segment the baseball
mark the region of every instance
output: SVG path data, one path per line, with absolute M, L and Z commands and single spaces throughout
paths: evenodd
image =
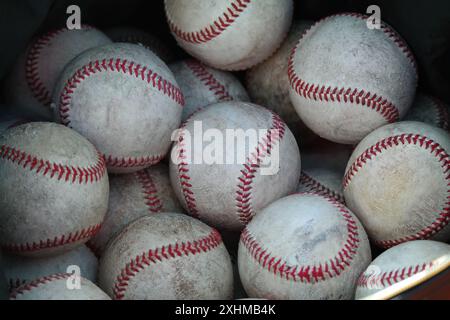
M 170 70 L 154 53 L 138 45 L 123 43 L 115 43 L 86 51 L 71 62 L 64 70 L 55 89 L 54 100 L 56 104 L 55 111 L 56 118 L 63 124 L 77 131 L 90 140 L 105 157 L 108 171 L 112 173 L 125 173 L 136 172 L 159 162 L 167 153 L 171 144 L 171 134 L 180 125 L 182 109 L 184 102 L 183 96 Z
M 344 196 L 343 192 L 342 183 L 343 174 L 331 169 L 317 168 L 308 168 L 302 170 L 297 190 L 297 192 L 304 193 L 309 193 L 307 192 L 315 193 L 332 198 L 340 203 L 345 204 Z
M 90 281 L 82 277 L 76 277 L 70 274 L 64 273 L 62 274 L 55 274 L 37 279 L 16 289 L 11 293 L 10 298 L 12 300 L 110 300 L 109 296 Z M 76 282 L 78 279 L 80 282 L 80 287 L 72 289 L 68 288 L 68 283 Z
M 434 97 L 420 93 L 418 93 L 411 108 L 403 120 L 410 121 L 418 121 L 427 123 L 448 131 L 450 128 L 449 121 L 450 123 L 449 106 L 440 100 Z
M 206 66 L 200 62 L 193 59 L 186 60 L 174 63 L 169 66 L 175 77 L 183 93 L 185 100 L 185 104 L 182 116 L 182 121 L 184 121 L 194 112 L 208 105 L 220 102 L 233 100 L 242 101 L 251 101 L 244 88 L 237 78 L 231 73 L 211 68 Z
M 382 290 L 411 277 L 421 272 L 428 272 L 442 264 L 450 262 L 450 245 L 439 242 L 427 240 L 418 240 L 401 244 L 384 252 L 374 260 L 359 278 L 357 283 L 356 294 L 356 299 L 365 298 Z
M 15 254 L 31 256 L 43 256 L 54 255 L 69 251 L 89 240 L 99 229 L 107 210 L 109 186 L 104 160 L 92 144 L 72 130 L 58 124 L 36 122 L 22 125 L 8 130 L 0 136 L 0 244 L 5 250 Z
M 338 143 L 355 144 L 376 128 L 397 121 L 406 114 L 413 101 L 417 84 L 417 72 L 415 60 L 407 45 L 393 29 L 384 23 L 379 30 L 375 29 L 371 30 L 367 26 L 366 16 L 352 13 L 330 16 L 318 22 L 305 33 L 292 52 L 289 63 L 288 73 L 290 84 L 290 99 L 304 123 L 319 136 Z
M 183 126 L 180 134 L 172 149 L 172 160 L 170 164 L 170 173 L 172 185 L 179 200 L 188 213 L 217 228 L 229 230 L 241 230 L 258 211 L 273 201 L 295 191 L 301 170 L 300 153 L 294 137 L 279 116 L 262 107 L 253 104 L 241 102 L 222 102 L 208 107 L 194 114 Z M 197 163 L 195 158 L 204 150 L 195 150 L 195 140 L 200 138 L 196 129 L 198 124 L 201 124 L 203 132 L 218 133 L 224 138 L 223 145 L 217 146 L 221 141 L 216 140 L 214 146 L 214 155 L 222 155 L 220 159 L 207 159 L 204 152 L 204 160 Z M 236 143 L 231 143 L 232 138 L 227 138 L 231 129 L 237 138 L 239 133 L 254 132 L 254 139 L 244 138 Z M 269 169 L 276 165 L 276 172 L 261 174 L 263 168 Z M 188 152 L 193 154 L 193 159 L 186 159 Z M 190 143 L 186 137 L 192 137 Z
M 117 42 L 124 42 L 138 44 L 143 46 L 148 49 L 152 51 L 162 60 L 166 63 L 169 63 L 174 60 L 174 55 L 168 47 L 159 39 L 151 34 L 136 28 L 130 27 L 114 27 L 105 31 L 105 33 L 112 41 Z
M 271 57 L 247 71 L 245 84 L 249 94 L 253 102 L 266 107 L 275 112 L 285 121 L 296 137 L 301 137 L 300 143 L 308 142 L 316 136 L 304 125 L 291 102 L 289 96 L 289 90 L 290 86 L 287 74 L 289 57 L 298 40 L 301 36 L 313 23 L 312 21 L 296 21 L 292 26 L 286 39 L 280 48 Z
M 189 1 L 179 0 L 165 0 L 165 9 L 170 29 L 179 45 L 190 54 L 208 65 L 219 69 L 230 70 L 240 70 L 249 68 L 266 59 L 278 48 L 289 30 L 293 14 L 293 0 L 270 0 L 262 1 L 240 0 L 221 0 L 213 1 L 193 0 Z
M 379 246 L 386 248 L 408 241 L 426 239 L 448 241 L 450 237 L 449 190 L 449 180 L 450 160 L 449 162 L 450 139 L 447 131 L 419 122 L 401 122 L 384 126 L 374 131 L 361 141 L 354 151 L 349 161 L 343 181 L 345 201 L 350 209 L 358 216 L 372 240 Z
M 80 268 L 81 276 L 95 283 L 97 276 L 97 269 L 98 261 L 94 254 L 84 245 L 81 246 L 71 251 L 56 256 L 39 258 L 24 257 L 8 254 L 3 255 L 3 270 L 6 278 L 9 285 L 10 291 L 39 278 L 59 273 L 67 273 L 69 267 L 75 266 Z
M 69 30 L 65 28 L 51 31 L 34 39 L 25 52 L 18 59 L 10 74 L 9 78 L 6 82 L 5 98 L 9 104 L 21 110 L 26 115 L 40 116 L 47 120 L 52 119 L 52 114 L 50 106 L 52 92 L 59 76 L 67 63 L 85 50 L 99 46 L 111 43 L 110 39 L 100 31 L 90 26 L 83 26 L 78 30 Z
M 97 255 L 101 256 L 109 240 L 119 233 L 121 230 L 131 222 L 143 216 L 161 212 L 183 212 L 183 209 L 179 203 L 170 184 L 168 168 L 164 165 L 160 164 L 131 174 L 121 175 L 114 175 L 110 177 L 109 209 L 99 231 L 89 242 L 89 246 L 95 251 Z
M 109 245 L 100 261 L 99 278 L 99 284 L 112 298 L 117 299 L 157 300 L 164 299 L 231 299 L 233 294 L 233 276 L 230 258 L 219 233 L 205 224 L 186 215 L 171 213 L 162 213 L 144 217 L 127 226 Z
M 358 219 L 345 206 L 331 198 L 316 194 L 297 194 L 286 197 L 274 202 L 259 212 L 242 232 L 238 254 L 239 271 L 244 288 L 250 297 L 273 299 L 297 299 L 301 300 L 312 299 L 353 299 L 357 279 L 372 260 L 368 238 Z

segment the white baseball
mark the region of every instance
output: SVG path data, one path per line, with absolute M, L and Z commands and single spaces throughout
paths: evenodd
M 84 135 L 104 154 L 108 170 L 113 173 L 124 173 L 135 172 L 155 164 L 163 158 L 170 148 L 172 132 L 180 125 L 182 109 L 184 102 L 183 96 L 170 70 L 154 53 L 138 45 L 123 43 L 115 43 L 86 51 L 66 66 L 55 88 L 54 100 L 56 104 L 55 115 L 60 122 Z
M 5 250 L 16 254 L 36 256 L 54 255 L 69 251 L 89 240 L 99 229 L 107 210 L 109 186 L 104 160 L 92 144 L 76 132 L 58 124 L 35 122 L 15 127 L 6 131 L 0 138 L 0 243 Z
M 405 115 L 413 101 L 417 84 L 417 71 L 414 57 L 403 39 L 389 26 L 382 24 L 381 29 L 368 29 L 366 16 L 354 13 L 333 15 L 318 22 L 306 32 L 292 52 L 289 64 L 288 73 L 290 84 L 290 98 L 299 115 L 308 127 L 321 137 L 338 143 L 353 144 L 358 142 L 373 130 L 385 124 L 395 122 Z
M 427 240 L 418 240 L 404 243 L 385 251 L 375 259 L 361 275 L 357 282 L 356 297 L 358 299 L 365 298 L 417 274 L 421 272 L 429 272 L 440 266 L 450 262 L 450 245 L 439 242 Z
M 233 294 L 233 278 L 231 261 L 220 235 L 216 230 L 197 220 L 185 215 L 172 213 L 162 213 L 141 218 L 127 226 L 108 246 L 100 261 L 99 278 L 99 284 L 112 298 L 129 300 L 172 299 L 231 299 Z
M 450 208 L 449 204 L 450 162 L 450 137 L 446 131 L 421 122 L 400 122 L 381 127 L 370 134 L 356 147 L 348 163 L 343 182 L 345 199 L 348 206 L 360 219 L 372 240 L 381 247 L 390 247 L 407 241 L 425 239 L 448 241 L 450 237 Z
M 248 225 L 242 232 L 238 255 L 239 272 L 245 289 L 250 297 L 273 299 L 297 299 L 301 300 L 318 299 L 353 299 L 358 277 L 371 261 L 370 245 L 366 233 L 357 218 L 345 206 L 331 198 L 315 194 L 296 194 L 281 199 L 264 208 Z
M 320 168 L 308 168 L 302 170 L 297 191 L 302 193 L 309 192 L 316 193 L 322 195 L 327 196 L 345 205 L 345 203 L 342 185 L 343 174 L 341 174 L 336 170 Z
M 49 120 L 52 119 L 52 113 L 50 108 L 51 96 L 55 85 L 60 74 L 67 63 L 85 50 L 99 46 L 111 43 L 110 39 L 100 31 L 92 27 L 85 26 L 78 30 L 69 30 L 65 28 L 51 31 L 34 39 L 27 49 L 26 52 L 19 57 L 6 82 L 5 98 L 8 103 L 24 112 L 26 116 L 37 115 Z
M 182 127 L 181 133 L 172 150 L 172 160 L 170 164 L 170 173 L 172 185 L 179 200 L 188 213 L 220 229 L 241 230 L 258 211 L 273 201 L 295 191 L 297 186 L 301 168 L 300 153 L 294 137 L 279 116 L 262 107 L 253 104 L 241 102 L 223 102 L 209 106 L 193 115 Z M 196 123 L 201 123 L 204 132 L 210 129 L 223 135 L 224 139 L 223 144 L 214 149 L 216 154 L 223 154 L 221 163 L 205 161 L 196 164 L 194 159 L 186 159 L 189 149 L 194 154 L 201 154 L 202 150 L 195 150 L 195 140 L 201 138 L 195 136 Z M 251 141 L 229 144 L 226 130 L 255 131 L 255 139 L 246 139 Z M 261 170 L 268 167 L 267 161 L 276 166 L 277 171 L 272 174 L 261 174 Z M 191 136 L 191 146 L 185 136 Z M 261 133 L 256 130 L 266 130 Z M 224 159 L 234 159 L 228 162 Z
M 168 47 L 159 39 L 153 35 L 139 29 L 131 27 L 114 27 L 104 31 L 105 33 L 112 41 L 117 42 L 126 42 L 130 43 L 139 44 L 152 51 L 161 59 L 166 63 L 169 63 L 174 60 L 174 55 Z
M 310 142 L 315 136 L 305 125 L 301 120 L 291 102 L 289 96 L 290 83 L 287 75 L 289 55 L 301 36 L 313 23 L 312 21 L 296 21 L 293 24 L 286 39 L 278 50 L 271 57 L 247 71 L 245 84 L 249 94 L 253 102 L 268 108 L 279 114 L 293 132 L 295 136 L 301 137 L 301 143 Z
M 419 121 L 427 123 L 438 127 L 445 130 L 450 130 L 450 107 L 440 100 L 436 98 L 422 93 L 418 93 L 411 108 L 404 118 L 405 121 Z
M 10 300 L 110 300 L 109 296 L 94 284 L 90 281 L 82 277 L 76 277 L 70 274 L 64 273 L 62 274 L 56 274 L 39 278 L 14 290 L 10 296 Z M 80 287 L 76 288 L 77 281 L 79 281 Z M 69 288 L 68 284 L 73 285 L 75 288 Z
M 80 268 L 81 276 L 95 283 L 97 276 L 98 261 L 93 252 L 84 245 L 70 251 L 56 256 L 39 258 L 24 257 L 8 254 L 3 255 L 3 270 L 9 285 L 10 291 L 41 277 L 47 276 L 59 273 L 67 273 L 69 267 L 74 266 Z
M 183 93 L 185 100 L 185 105 L 182 116 L 182 121 L 184 121 L 193 113 L 199 109 L 211 104 L 220 102 L 233 100 L 240 101 L 251 101 L 244 88 L 237 78 L 231 73 L 211 68 L 194 59 L 186 60 L 174 63 L 169 66 L 175 77 Z
M 110 176 L 110 190 L 108 211 L 100 229 L 97 235 L 89 241 L 89 245 L 99 257 L 101 256 L 108 242 L 126 227 L 131 222 L 143 216 L 161 212 L 183 212 L 183 208 L 179 203 L 171 186 L 169 177 L 168 166 L 161 164 L 130 174 Z
M 239 70 L 246 69 L 261 62 L 270 56 L 279 46 L 288 32 L 293 17 L 293 0 L 268 0 L 264 1 L 246 0 L 219 0 L 213 1 L 193 0 L 189 1 L 179 0 L 165 0 L 165 8 L 169 26 L 178 44 L 190 54 L 208 65 L 225 70 Z

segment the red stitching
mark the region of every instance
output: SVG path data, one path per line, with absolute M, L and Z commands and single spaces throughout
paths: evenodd
M 394 246 L 407 241 L 427 239 L 435 234 L 448 225 L 450 221 L 450 157 L 442 147 L 436 142 L 424 136 L 416 134 L 402 134 L 383 139 L 367 149 L 355 160 L 348 170 L 344 177 L 343 184 L 344 189 L 348 187 L 352 179 L 363 167 L 367 162 L 374 159 L 385 150 L 401 145 L 415 145 L 429 151 L 441 164 L 445 178 L 447 181 L 448 195 L 445 206 L 439 214 L 435 221 L 431 225 L 426 227 L 415 234 L 394 240 L 378 241 L 377 244 L 386 248 Z
M 14 163 L 21 167 L 42 175 L 62 181 L 74 183 L 93 183 L 102 179 L 106 172 L 105 162 L 102 156 L 98 152 L 98 160 L 95 165 L 87 167 L 78 167 L 53 163 L 51 162 L 26 153 L 18 149 L 3 144 L 0 148 L 0 159 Z
M 189 166 L 185 146 L 185 142 L 184 131 L 186 130 L 186 126 L 189 120 L 196 114 L 204 108 L 199 108 L 190 115 L 180 127 L 180 134 L 178 138 L 178 152 L 177 156 L 178 166 L 178 175 L 180 183 L 180 187 L 184 197 L 187 208 L 187 210 L 191 216 L 199 218 L 199 212 L 197 208 L 195 196 L 194 192 L 191 190 L 192 186 L 191 182 L 191 178 L 189 175 Z
M 263 159 L 266 155 L 270 155 L 273 147 L 276 144 L 284 137 L 285 131 L 285 125 L 282 119 L 275 113 L 271 112 L 272 116 L 273 125 L 268 131 L 265 137 L 258 144 L 255 151 L 246 159 L 246 163 L 243 165 L 243 169 L 240 170 L 241 174 L 238 178 L 238 181 L 235 198 L 237 210 L 237 215 L 239 216 L 239 220 L 245 225 L 251 220 L 254 215 L 254 210 L 251 203 L 251 195 L 253 179 L 255 178 L 255 174 L 260 166 Z
M 11 299 L 15 299 L 20 295 L 32 290 L 40 286 L 56 280 L 62 280 L 67 279 L 72 276 L 73 276 L 73 274 L 65 273 L 58 273 L 56 274 L 42 277 L 38 279 L 32 281 L 18 288 L 11 293 L 10 298 Z
M 142 170 L 134 174 L 138 181 L 142 186 L 142 191 L 144 195 L 145 203 L 151 213 L 157 213 L 163 211 L 163 205 L 158 195 L 157 189 L 155 184 L 150 174 L 146 170 Z
M 342 194 L 338 193 L 338 192 L 331 189 L 324 185 L 320 182 L 309 175 L 306 172 L 302 171 L 301 173 L 300 180 L 299 182 L 310 192 L 314 192 L 318 194 L 330 197 L 343 204 L 345 204 L 345 200 Z
M 437 115 L 436 120 L 437 126 L 445 130 L 449 130 L 450 129 L 449 124 L 449 114 L 448 110 L 446 106 L 443 102 L 436 98 L 432 97 L 430 97 L 436 109 Z
M 90 239 L 98 233 L 101 227 L 101 224 L 97 224 L 80 230 L 73 233 L 71 232 L 67 235 L 56 236 L 52 239 L 40 240 L 39 243 L 34 242 L 30 243 L 26 243 L 16 244 L 17 243 L 1 245 L 5 251 L 14 252 L 35 252 L 41 250 L 53 248 L 69 244 L 78 242 L 86 239 Z
M 219 82 L 214 76 L 213 74 L 209 72 L 203 64 L 195 60 L 191 59 L 185 62 L 186 65 L 201 82 L 217 97 L 218 101 L 228 101 L 233 100 L 232 96 L 228 92 L 224 85 Z
M 110 155 L 109 156 L 105 156 L 106 166 L 110 168 L 125 168 L 144 167 L 148 167 L 156 164 L 160 162 L 164 157 L 164 155 L 147 156 L 138 158 L 128 157 L 114 157 Z
M 406 279 L 416 274 L 425 270 L 433 267 L 433 262 L 429 262 L 413 266 L 408 266 L 398 269 L 387 271 L 377 274 L 363 273 L 359 278 L 357 282 L 357 286 L 361 288 L 374 289 L 382 289 L 389 286 Z
M 294 57 L 300 44 L 305 36 L 322 22 L 337 16 L 348 16 L 366 20 L 368 16 L 357 13 L 343 13 L 330 16 L 320 20 L 304 32 L 298 43 L 291 52 L 288 65 L 288 77 L 292 88 L 300 96 L 306 99 L 312 99 L 316 101 L 353 103 L 370 108 L 382 115 L 388 123 L 397 122 L 400 118 L 400 113 L 396 106 L 385 98 L 374 93 L 369 92 L 362 89 L 339 87 L 334 87 L 309 83 L 299 77 L 295 71 L 294 62 Z M 387 25 L 383 23 L 381 26 L 382 30 L 399 48 L 413 65 L 417 77 L 417 65 L 413 55 L 408 46 L 400 36 L 392 29 Z
M 267 248 L 263 248 L 249 231 L 247 227 L 243 231 L 240 241 L 248 251 L 251 257 L 263 268 L 279 277 L 296 282 L 309 283 L 314 283 L 338 276 L 348 267 L 356 254 L 359 246 L 359 239 L 358 226 L 352 215 L 344 205 L 332 198 L 314 193 L 308 193 L 321 197 L 325 199 L 337 208 L 347 225 L 347 238 L 344 245 L 335 256 L 322 263 L 311 265 L 291 265 L 281 257 L 274 256 Z
M 80 83 L 90 76 L 103 72 L 117 72 L 129 75 L 147 82 L 150 86 L 156 89 L 173 100 L 177 103 L 182 106 L 184 105 L 184 98 L 180 89 L 146 66 L 144 66 L 136 62 L 126 60 L 120 58 L 107 59 L 92 61 L 77 70 L 72 77 L 68 79 L 61 93 L 59 104 L 59 112 L 61 123 L 67 126 L 70 126 L 70 121 L 69 116 L 71 105 L 72 96 Z
M 146 268 L 165 260 L 169 260 L 184 256 L 194 255 L 207 252 L 219 246 L 222 242 L 221 236 L 217 230 L 213 229 L 208 236 L 192 242 L 180 242 L 149 250 L 138 255 L 125 266 L 117 277 L 112 289 L 115 300 L 120 300 L 124 298 L 127 289 L 130 282 L 138 273 Z
M 233 23 L 238 19 L 240 15 L 247 7 L 251 2 L 251 0 L 234 0 L 230 2 L 230 5 L 224 10 L 226 11 L 208 26 L 198 31 L 190 32 L 185 32 L 173 22 L 169 15 L 167 8 L 166 7 L 166 12 L 169 26 L 172 32 L 179 38 L 187 42 L 191 43 L 200 44 L 205 43 L 212 40 L 220 35 Z
M 25 66 L 25 75 L 27 83 L 36 99 L 41 103 L 48 106 L 51 102 L 51 88 L 47 88 L 40 77 L 39 72 L 39 60 L 43 49 L 49 45 L 54 38 L 62 33 L 68 29 L 62 28 L 57 30 L 51 31 L 43 35 L 36 40 L 31 47 L 27 55 Z M 83 25 L 83 29 L 94 29 L 91 26 Z

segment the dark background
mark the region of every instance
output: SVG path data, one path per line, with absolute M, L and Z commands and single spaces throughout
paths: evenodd
M 160 38 L 172 46 L 175 51 L 176 45 L 174 40 L 170 34 L 165 20 L 163 0 L 0 0 L 0 30 L 2 42 L 0 49 L 0 78 L 1 80 L 12 66 L 18 54 L 24 50 L 33 35 L 50 29 L 64 26 L 67 18 L 66 9 L 71 4 L 79 5 L 82 13 L 82 23 L 94 25 L 101 29 L 113 26 L 135 26 L 147 31 Z M 376 4 L 381 7 L 382 19 L 392 25 L 406 40 L 410 45 L 418 60 L 420 71 L 420 86 L 422 91 L 436 96 L 450 103 L 450 1 L 445 0 L 302 0 L 295 0 L 295 19 L 318 19 L 330 14 L 346 11 L 354 11 L 364 13 L 369 5 Z M 178 53 L 182 52 L 177 48 Z

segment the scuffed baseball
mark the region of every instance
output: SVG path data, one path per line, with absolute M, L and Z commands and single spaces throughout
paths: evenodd
M 290 82 L 290 98 L 300 117 L 308 127 L 321 137 L 338 143 L 355 144 L 376 128 L 398 121 L 406 114 L 413 101 L 417 84 L 417 70 L 414 57 L 404 40 L 389 26 L 383 23 L 380 29 L 368 29 L 366 16 L 354 13 L 346 13 L 328 17 L 318 22 L 305 33 L 292 52 L 289 63 L 288 74 Z
M 436 98 L 422 93 L 418 93 L 411 108 L 404 118 L 405 121 L 418 121 L 427 123 L 448 131 L 450 129 L 449 122 L 450 124 L 449 106 L 440 100 Z
M 3 255 L 3 267 L 4 273 L 9 285 L 9 289 L 12 290 L 39 278 L 59 273 L 67 273 L 69 267 L 76 267 L 80 269 L 81 276 L 95 283 L 97 276 L 97 271 L 98 261 L 93 252 L 83 245 L 71 251 L 56 256 L 39 258 L 24 257 L 8 254 Z
M 236 100 L 237 101 L 251 101 L 244 88 L 237 78 L 231 73 L 211 68 L 194 59 L 188 59 L 174 63 L 169 66 L 175 77 L 182 91 L 185 98 L 185 105 L 183 109 L 182 120 L 183 122 L 194 112 L 208 105 L 224 101 Z
M 291 25 L 293 14 L 293 0 L 268 0 L 264 1 L 240 0 L 221 0 L 213 1 L 193 0 L 189 1 L 179 0 L 165 0 L 165 9 L 170 29 L 178 43 L 181 47 L 194 57 L 215 68 L 227 70 L 242 70 L 253 66 L 269 57 L 281 44 Z
M 159 162 L 169 150 L 171 143 L 171 133 L 180 125 L 182 109 L 184 102 L 183 96 L 169 68 L 153 52 L 135 44 L 115 43 L 86 51 L 71 62 L 64 70 L 57 84 L 53 98 L 56 104 L 55 113 L 57 120 L 80 133 L 91 141 L 105 156 L 108 171 L 112 173 L 125 173 L 136 172 Z
M 161 212 L 178 212 L 182 213 L 183 209 L 175 195 L 170 183 L 168 168 L 166 165 L 161 164 L 145 169 L 135 173 L 123 175 L 114 175 L 110 176 L 110 190 L 108 211 L 98 234 L 89 241 L 89 246 L 95 251 L 98 256 L 101 256 L 108 242 L 120 232 L 122 231 L 125 226 L 143 216 L 149 215 Z
M 230 258 L 218 232 L 205 224 L 186 215 L 171 213 L 162 213 L 144 217 L 128 225 L 108 246 L 100 261 L 99 278 L 99 285 L 114 299 L 136 300 L 191 299 L 231 299 L 233 294 L 233 276 Z
M 339 202 L 345 205 L 345 202 L 342 185 L 343 174 L 335 170 L 319 168 L 305 168 L 302 170 L 297 190 L 297 192 L 304 193 L 311 192 L 330 197 Z
M 385 251 L 372 262 L 359 278 L 356 290 L 356 299 L 360 299 L 365 298 L 413 276 L 421 272 L 429 272 L 438 267 L 447 263 L 448 264 L 450 260 L 450 245 L 439 242 L 427 240 L 417 240 L 404 243 Z
M 52 119 L 52 112 L 50 106 L 52 93 L 55 85 L 60 74 L 66 65 L 69 62 L 85 50 L 99 46 L 111 43 L 110 39 L 100 31 L 90 26 L 82 26 L 82 29 L 69 30 L 65 28 L 50 31 L 35 38 L 30 44 L 24 53 L 19 57 L 8 78 L 5 83 L 5 96 L 7 103 L 11 105 L 14 110 L 22 112 L 26 116 L 39 116 L 47 120 Z
M 165 45 L 162 41 L 155 36 L 142 30 L 133 27 L 119 26 L 120 27 L 115 27 L 105 30 L 105 34 L 114 42 L 122 42 L 138 44 L 143 46 L 148 49 L 152 51 L 161 59 L 166 63 L 170 63 L 175 58 L 169 47 Z
M 273 299 L 296 299 L 303 300 L 316 299 L 320 300 L 331 299 L 353 299 L 357 280 L 372 260 L 368 238 L 360 222 L 353 213 L 340 203 L 330 198 L 315 194 L 297 194 L 280 199 L 261 210 L 242 232 L 238 255 L 239 271 L 244 288 L 250 297 Z
M 300 143 L 312 141 L 315 135 L 305 125 L 301 120 L 291 102 L 289 95 L 290 82 L 287 75 L 289 55 L 301 36 L 313 23 L 312 21 L 295 21 L 286 39 L 278 50 L 271 57 L 247 71 L 245 85 L 251 98 L 254 103 L 264 106 L 279 114 L 293 132 L 296 137 L 300 137 Z
M 18 126 L 8 130 L 0 137 L 0 244 L 6 250 L 16 254 L 32 256 L 43 256 L 54 255 L 69 251 L 89 240 L 99 229 L 107 210 L 109 186 L 104 160 L 92 144 L 76 132 L 58 124 L 52 123 L 35 122 Z
M 65 273 L 63 274 L 55 274 L 37 279 L 16 289 L 11 293 L 10 298 L 12 300 L 112 300 L 103 291 L 90 281 L 82 277 L 76 277 L 70 274 Z M 79 280 L 79 288 L 75 287 Z
M 234 230 L 241 230 L 259 210 L 275 200 L 296 191 L 301 168 L 300 153 L 294 137 L 280 117 L 266 109 L 254 104 L 241 102 L 223 102 L 211 105 L 195 114 L 184 124 L 171 153 L 170 174 L 172 185 L 179 200 L 188 213 L 219 229 Z M 188 150 L 197 155 L 206 155 L 204 150 L 196 150 L 195 140 L 203 137 L 196 137 L 195 127 L 200 123 L 204 132 L 210 129 L 223 135 L 223 143 L 216 141 L 219 145 L 214 149 L 217 154 L 223 154 L 221 159 L 212 163 L 205 160 L 197 164 L 195 158 L 186 159 Z M 241 130 L 241 132 L 263 130 L 256 138 L 245 143 L 228 143 L 227 130 Z M 269 169 L 269 165 L 276 170 L 261 174 L 263 168 Z M 192 142 L 190 146 L 185 137 L 190 135 Z M 235 159 L 230 162 L 225 159 Z M 246 159 L 237 159 L 242 156 Z
M 390 247 L 406 241 L 428 239 L 447 241 L 450 239 L 449 215 L 450 209 L 448 199 L 449 195 L 450 145 L 450 137 L 446 131 L 424 123 L 407 121 L 384 126 L 376 130 L 363 139 L 353 152 L 348 164 L 343 182 L 345 199 L 348 206 L 360 219 L 372 240 L 381 247 Z

